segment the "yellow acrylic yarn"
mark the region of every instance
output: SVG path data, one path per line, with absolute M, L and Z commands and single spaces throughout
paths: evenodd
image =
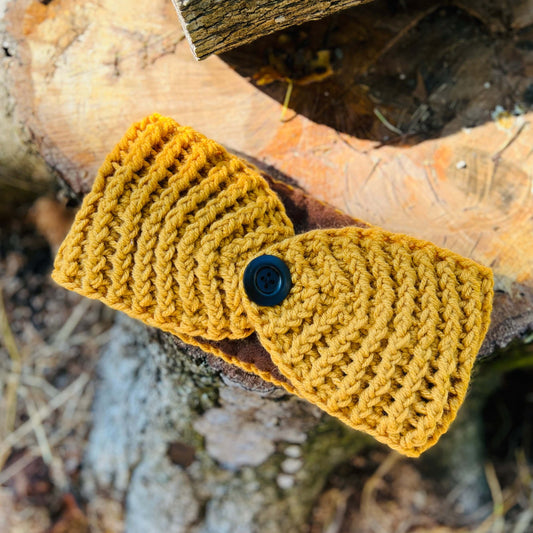
M 214 340 L 246 337 L 255 330 L 246 316 L 238 288 L 239 274 L 249 258 L 267 246 L 295 233 L 280 201 L 257 172 L 242 160 L 229 154 L 223 147 L 191 129 L 177 124 L 174 120 L 154 115 L 133 126 L 109 156 L 100 170 L 91 191 L 86 197 L 67 238 L 59 250 L 55 263 L 54 279 L 63 286 L 123 311 L 151 325 L 174 333 Z
M 347 227 L 333 230 L 316 230 L 279 242 L 262 252 L 282 258 L 289 268 L 293 285 L 289 295 L 278 307 L 262 307 L 243 297 L 247 311 L 261 342 L 270 354 L 274 363 L 295 388 L 296 393 L 352 427 L 364 431 L 406 455 L 416 456 L 436 442 L 453 420 L 466 394 L 472 367 L 490 321 L 493 284 L 490 270 L 431 243 L 374 228 Z
M 355 429 L 365 431 L 407 456 L 417 456 L 435 443 L 449 427 L 465 397 L 474 360 L 489 326 L 493 292 L 491 269 L 424 241 L 373 227 L 314 230 L 297 236 L 279 198 L 251 165 L 229 153 L 218 144 L 168 118 L 153 115 L 133 126 L 105 161 L 56 258 L 53 278 L 60 284 L 197 345 L 308 400 Z M 293 287 L 281 304 L 265 308 L 251 301 L 243 286 L 243 272 L 252 259 L 265 254 L 277 256 L 288 265 Z M 255 332 L 284 380 L 224 352 L 211 341 L 245 338 Z

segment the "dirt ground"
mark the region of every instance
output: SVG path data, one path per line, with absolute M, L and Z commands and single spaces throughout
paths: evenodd
M 492 111 L 499 108 L 521 113 L 533 104 L 531 52 L 533 48 L 533 3 L 523 0 L 515 2 L 468 0 L 406 0 L 401 2 L 377 0 L 320 21 L 289 29 L 221 55 L 226 62 L 276 100 L 289 103 L 291 109 L 317 122 L 362 139 L 369 139 L 388 144 L 410 145 L 424 140 L 454 133 L 464 127 L 471 128 L 490 120 Z M 376 106 L 382 111 L 375 114 Z

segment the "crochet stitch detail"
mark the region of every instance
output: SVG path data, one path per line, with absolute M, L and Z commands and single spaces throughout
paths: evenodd
M 449 427 L 466 395 L 471 369 L 489 325 L 493 293 L 491 270 L 431 243 L 375 227 L 363 228 L 318 229 L 297 236 L 280 200 L 254 167 L 190 128 L 181 126 L 169 118 L 153 115 L 132 126 L 104 162 L 56 258 L 52 278 L 61 285 L 168 332 L 317 405 L 355 429 L 363 430 L 407 456 L 417 456 L 435 443 Z M 242 284 L 243 271 L 252 259 L 264 254 L 275 255 L 288 264 L 293 286 L 282 304 L 264 308 L 249 301 Z M 248 338 L 254 331 L 270 355 L 271 373 L 228 352 L 214 342 Z
M 246 299 L 246 309 L 262 343 L 270 353 L 275 364 L 290 381 L 297 394 L 353 427 L 364 431 L 406 455 L 416 456 L 436 442 L 453 420 L 466 394 L 471 370 L 490 321 L 493 284 L 491 270 L 427 242 L 375 228 L 367 229 L 350 227 L 336 230 L 315 230 L 278 243 L 261 252 L 281 257 L 289 267 L 294 285 L 289 295 L 278 307 L 261 307 Z

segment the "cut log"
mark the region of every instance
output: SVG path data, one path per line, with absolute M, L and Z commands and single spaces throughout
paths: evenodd
M 254 0 L 250 1 L 216 0 L 173 0 L 186 37 L 196 59 L 203 59 L 212 54 L 223 52 L 255 40 L 260 37 L 291 26 L 317 19 L 369 0 L 335 0 L 331 1 L 299 0 Z
M 531 192 L 533 130 L 525 102 L 493 121 L 494 102 L 510 98 L 507 87 L 526 98 L 533 51 L 510 42 L 488 42 L 483 33 L 472 47 L 477 70 L 492 76 L 493 49 L 504 48 L 506 57 L 514 57 L 515 70 L 505 76 L 514 83 L 501 85 L 495 77 L 489 88 L 477 88 L 461 114 L 451 117 L 442 137 L 411 145 L 389 145 L 339 132 L 299 114 L 287 122 L 280 121 L 281 106 L 215 56 L 199 64 L 191 58 L 182 34 L 172 21 L 172 6 L 162 0 L 133 14 L 123 5 L 105 1 L 96 5 L 60 0 L 45 4 L 27 1 L 8 3 L 5 42 L 9 43 L 7 91 L 15 98 L 13 116 L 30 131 L 37 150 L 78 195 L 87 192 L 104 156 L 132 122 L 155 111 L 174 117 L 239 152 L 294 179 L 314 197 L 327 202 L 357 218 L 388 229 L 424 238 L 494 268 L 497 296 L 493 322 L 484 353 L 505 345 L 533 325 L 533 199 Z M 367 27 L 384 7 L 377 2 L 353 10 Z M 394 34 L 390 26 L 384 33 L 375 33 L 375 41 L 386 49 L 385 36 Z M 411 19 L 421 15 L 400 13 L 398 25 L 408 27 Z M 346 56 L 354 54 L 348 36 L 344 36 Z M 383 135 L 392 133 L 375 117 Z M 462 124 L 478 121 L 479 126 L 460 129 Z M 462 98 L 474 79 L 461 86 Z M 436 88 L 435 99 L 443 94 L 443 88 Z M 458 62 L 459 69 L 473 64 Z M 347 32 L 352 36 L 354 28 L 348 25 Z M 350 10 L 342 19 L 350 20 Z M 428 110 L 433 100 L 428 94 Z

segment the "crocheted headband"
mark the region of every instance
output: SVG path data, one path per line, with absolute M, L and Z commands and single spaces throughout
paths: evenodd
M 454 419 L 467 391 L 471 368 L 489 325 L 494 283 L 490 269 L 430 243 L 370 226 L 318 229 L 297 235 L 280 199 L 256 169 L 197 132 L 156 114 L 133 126 L 107 158 L 58 253 L 52 276 L 56 282 L 200 347 L 307 400 L 356 429 L 367 432 L 405 455 L 417 456 L 437 441 Z M 254 341 L 254 332 L 267 353 L 251 359 L 238 347 Z

